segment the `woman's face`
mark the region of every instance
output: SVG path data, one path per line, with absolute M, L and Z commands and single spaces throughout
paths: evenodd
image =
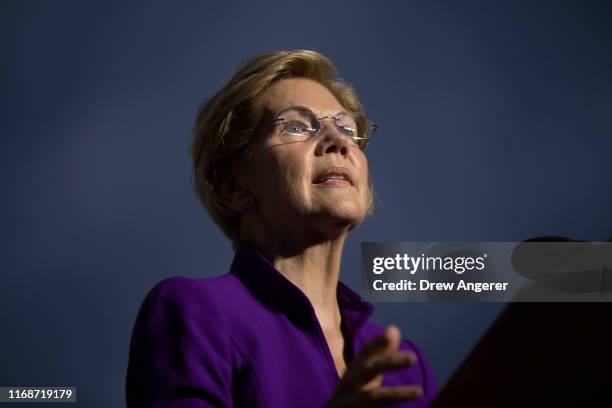
M 343 228 L 347 231 L 362 222 L 367 210 L 369 195 L 367 158 L 354 140 L 338 131 L 333 118 L 346 111 L 328 89 L 317 82 L 302 78 L 291 78 L 275 82 L 258 101 L 274 118 L 285 116 L 282 112 L 291 107 L 301 107 L 309 109 L 318 117 L 331 116 L 321 122 L 325 125 L 318 134 L 310 137 L 297 137 L 281 130 L 283 125 L 271 125 L 255 147 L 253 157 L 248 161 L 245 174 L 250 192 L 255 198 L 255 209 L 268 227 L 284 229 L 286 233 L 299 232 L 305 227 L 326 230 Z

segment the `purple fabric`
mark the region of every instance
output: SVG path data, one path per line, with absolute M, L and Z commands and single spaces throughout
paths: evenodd
M 137 317 L 131 341 L 126 387 L 126 399 L 129 407 L 318 407 L 323 407 L 339 379 L 331 354 L 311 304 L 301 290 L 282 275 L 250 245 L 244 242 L 239 245 L 229 273 L 213 278 L 198 278 L 172 277 L 159 282 L 147 295 Z M 337 292 L 342 319 L 352 357 L 370 339 L 381 333 L 384 329 L 368 320 L 375 309 L 340 281 Z M 399 348 L 416 352 L 419 362 L 412 367 L 384 373 L 383 385 L 419 384 L 423 387 L 425 395 L 416 402 L 392 405 L 398 407 L 426 407 L 436 392 L 435 377 L 421 351 L 411 342 L 402 340 Z

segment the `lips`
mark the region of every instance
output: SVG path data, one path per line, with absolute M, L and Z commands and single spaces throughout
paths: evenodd
M 338 167 L 334 166 L 326 169 L 322 172 L 317 175 L 313 181 L 314 184 L 333 183 L 337 184 L 340 183 L 346 184 L 347 182 L 352 185 L 353 183 L 351 174 L 349 170 L 343 167 Z

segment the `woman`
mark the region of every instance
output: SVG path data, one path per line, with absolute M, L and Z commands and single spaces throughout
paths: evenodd
M 316 52 L 302 50 L 267 53 L 247 61 L 224 87 L 203 106 L 196 122 L 193 150 L 195 182 L 198 195 L 216 223 L 233 242 L 236 253 L 228 274 L 209 279 L 169 278 L 156 285 L 147 296 L 139 312 L 132 337 L 126 389 L 127 405 L 135 407 L 363 407 L 395 402 L 397 406 L 426 407 L 436 391 L 434 376 L 420 351 L 411 343 L 401 339 L 396 325 L 383 329 L 368 321 L 374 308 L 339 281 L 341 254 L 347 236 L 373 208 L 372 190 L 364 148 L 374 129 L 353 89 L 335 77 L 335 69 L 328 59 Z

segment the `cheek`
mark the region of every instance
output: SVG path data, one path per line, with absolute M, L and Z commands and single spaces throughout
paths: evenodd
M 282 170 L 282 187 L 284 191 L 293 201 L 302 202 L 308 194 L 308 186 L 305 184 L 310 180 L 308 170 L 308 168 L 302 159 L 301 159 L 292 155 L 291 156 L 285 157 L 279 162 L 280 167 Z
M 282 176 L 279 171 L 279 167 L 273 156 L 265 152 L 257 152 L 253 157 L 249 158 L 244 170 L 244 176 L 247 181 L 248 188 L 255 197 L 262 202 L 267 202 L 269 197 L 273 197 L 279 195 L 279 181 Z
M 370 203 L 373 198 L 372 196 L 373 192 L 370 187 L 369 172 L 368 162 L 366 157 L 364 153 L 360 151 L 357 162 L 358 164 L 358 170 L 360 175 L 361 185 L 360 190 L 363 201 L 364 209 L 368 210 L 367 209 Z
M 368 178 L 369 172 L 367 159 L 364 153 L 360 150 L 356 155 L 356 166 L 359 173 L 359 177 L 362 182 L 362 186 L 367 190 L 369 187 Z
M 287 201 L 299 203 L 305 199 L 308 192 L 305 182 L 309 179 L 308 167 L 305 162 L 304 157 L 293 149 L 286 149 L 279 148 L 257 158 L 257 171 L 254 175 L 257 179 L 257 186 L 259 191 L 265 192 L 274 201 L 281 205 L 287 204 Z

